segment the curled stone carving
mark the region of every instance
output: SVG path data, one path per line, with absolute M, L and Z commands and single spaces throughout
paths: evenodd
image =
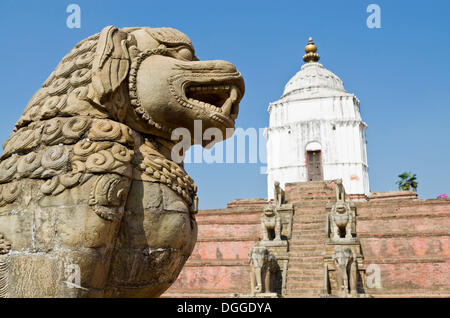
M 92 129 L 88 135 L 89 138 L 93 140 L 115 140 L 119 137 L 121 136 L 121 130 L 119 124 L 117 124 L 111 121 L 107 120 L 98 120 L 93 123 Z
M 129 184 L 128 179 L 115 175 L 104 175 L 98 177 L 90 195 L 89 204 L 95 206 L 95 212 L 101 217 L 110 221 L 116 221 L 120 220 L 122 210 L 117 208 L 122 204 L 127 195 Z
M 84 140 L 77 143 L 74 147 L 74 155 L 72 159 L 72 166 L 75 172 L 106 173 L 112 172 L 131 177 L 132 170 L 131 169 L 131 162 L 134 152 L 122 145 L 111 142 L 95 142 Z
M 24 127 L 14 132 L 4 145 L 5 150 L 1 158 L 5 158 L 15 153 L 25 153 L 31 151 L 40 144 L 50 145 L 63 144 L 73 144 L 82 139 L 89 139 L 93 141 L 113 141 L 132 147 L 135 141 L 135 132 L 125 125 L 110 120 L 102 119 L 92 119 L 79 116 L 67 118 L 61 117 L 31 124 L 29 127 Z
M 0 163 L 0 183 L 2 183 L 10 181 L 13 177 L 17 170 L 17 165 L 19 157 L 18 156 L 14 156 L 5 160 Z
M 9 267 L 9 258 L 10 258 L 8 254 L 11 248 L 11 244 L 0 232 L 0 298 L 6 298 L 7 294 L 8 283 Z
M 54 141 L 58 142 L 65 138 L 62 134 L 62 123 L 60 119 L 54 119 L 56 120 L 47 121 L 43 127 L 42 136 L 42 142 L 45 144 L 53 144 Z
M 15 182 L 11 182 L 6 184 L 0 185 L 0 206 L 4 206 L 4 205 L 12 203 L 20 196 L 21 192 L 21 187 L 19 183 Z
M 85 118 L 80 117 L 76 117 L 70 119 L 65 122 L 62 128 L 62 132 L 64 136 L 64 138 L 72 139 L 76 140 L 82 136 L 89 126 L 89 121 Z
M 20 158 L 18 162 L 17 169 L 18 176 L 23 177 L 36 177 L 39 172 L 42 172 L 41 161 L 42 156 L 42 152 L 31 152 L 23 156 L 18 157 Z
M 19 185 L 17 182 L 13 182 L 8 184 L 3 187 L 2 195 L 3 199 L 6 203 L 10 203 L 14 202 L 19 196 L 21 191 L 20 183 Z
M 62 146 L 55 146 L 48 148 L 44 153 L 42 159 L 42 167 L 50 169 L 59 170 L 66 166 L 69 160 L 69 155 L 68 150 L 66 147 Z
M 171 151 L 175 145 L 170 132 L 179 127 L 189 129 L 193 137 L 193 120 L 201 120 L 204 129 L 217 128 L 224 133 L 234 126 L 244 89 L 242 76 L 231 63 L 220 61 L 199 61 L 189 38 L 178 30 L 167 28 L 119 28 L 108 26 L 98 33 L 78 43 L 62 60 L 30 100 L 9 139 L 3 144 L 4 151 L 0 159 L 0 231 L 11 238 L 14 256 L 9 263 L 11 273 L 20 273 L 25 263 L 31 274 L 11 276 L 6 286 L 0 273 L 0 297 L 154 297 L 163 293 L 175 280 L 195 245 L 197 226 L 194 215 L 198 208 L 197 186 L 184 169 L 183 163 L 172 162 Z M 66 266 L 68 261 L 80 267 L 80 282 L 74 285 L 62 279 L 59 269 Z M 154 77 L 149 83 L 140 79 Z
M 0 233 L 0 255 L 8 254 L 11 248 L 11 242 L 10 242 L 5 238 L 3 234 Z

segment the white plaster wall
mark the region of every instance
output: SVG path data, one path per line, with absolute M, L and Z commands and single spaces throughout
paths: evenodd
M 299 94 L 285 98 L 273 103 L 269 106 L 270 120 L 267 131 L 268 195 L 269 199 L 273 198 L 273 182 L 278 180 L 283 188 L 285 183 L 307 181 L 306 152 L 306 145 L 311 142 L 321 143 L 323 174 L 325 180 L 341 178 L 348 193 L 363 194 L 369 194 L 369 187 L 365 137 L 366 124 L 362 122 L 359 109 L 359 102 L 354 95 L 343 92 L 329 91 L 319 89 L 315 91 Z

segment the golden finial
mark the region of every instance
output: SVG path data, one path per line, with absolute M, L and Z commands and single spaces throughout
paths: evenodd
M 305 46 L 305 50 L 306 54 L 303 57 L 303 61 L 307 63 L 310 63 L 319 61 L 320 57 L 320 55 L 316 53 L 317 49 L 317 48 L 313 41 L 312 37 L 309 37 L 309 41 L 307 45 Z

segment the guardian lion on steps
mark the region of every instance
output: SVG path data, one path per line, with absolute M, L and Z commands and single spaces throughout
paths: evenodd
M 178 127 L 187 128 L 194 137 L 194 120 L 202 120 L 202 129 L 217 128 L 225 134 L 226 128 L 234 128 L 240 101 L 244 92 L 244 83 L 241 75 L 232 64 L 224 61 L 199 61 L 189 38 L 179 31 L 169 28 L 118 28 L 110 26 L 81 42 L 65 56 L 37 93 L 32 97 L 9 139 L 3 145 L 4 151 L 0 159 L 0 297 L 155 297 L 160 295 L 174 282 L 194 247 L 197 235 L 197 226 L 194 215 L 197 210 L 196 185 L 184 170 L 183 165 L 172 160 L 172 149 L 177 141 L 172 140 L 172 131 Z

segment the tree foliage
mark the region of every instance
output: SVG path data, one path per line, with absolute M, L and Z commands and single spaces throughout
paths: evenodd
M 412 174 L 411 172 L 405 172 L 397 176 L 401 179 L 395 182 L 398 184 L 398 189 L 404 191 L 412 191 L 417 192 L 418 183 L 417 181 L 416 174 Z

